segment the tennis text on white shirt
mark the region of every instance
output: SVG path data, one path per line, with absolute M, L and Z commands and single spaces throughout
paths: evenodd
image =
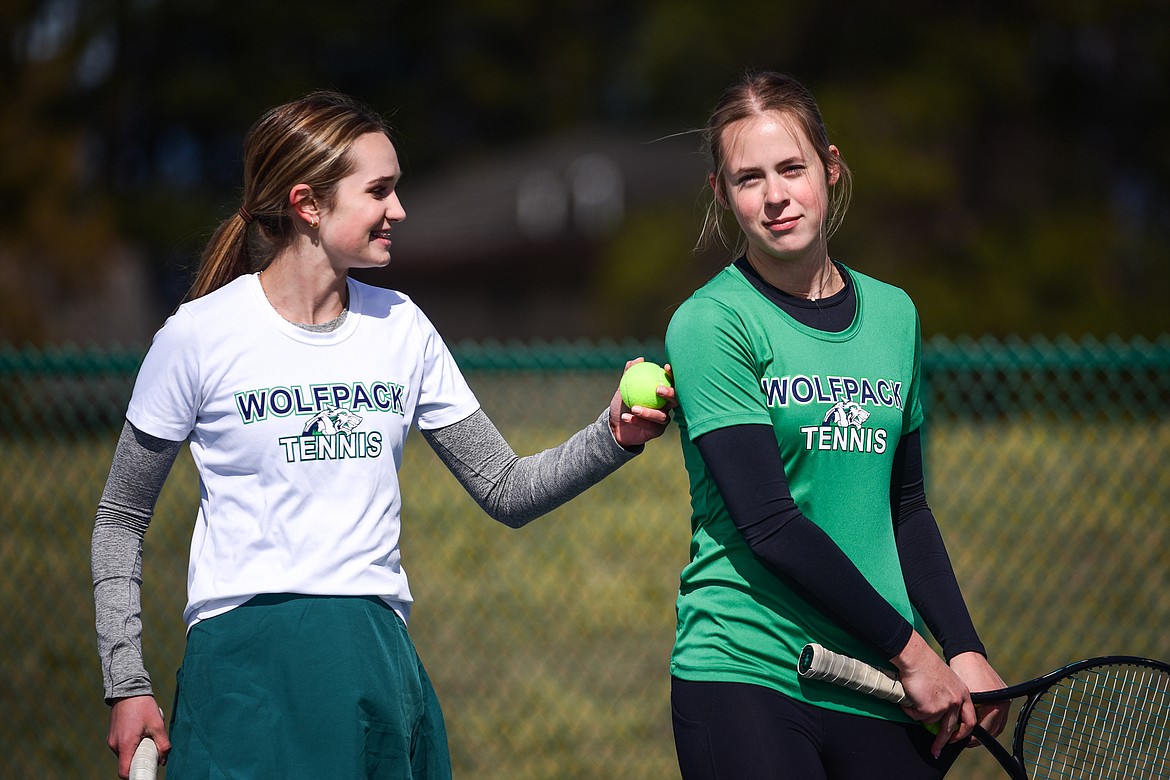
M 404 386 L 396 383 L 374 382 L 347 384 L 314 384 L 306 388 L 297 386 L 288 387 L 280 386 L 236 393 L 234 397 L 237 409 L 245 425 L 269 419 L 293 416 L 308 416 L 300 435 L 280 437 L 278 441 L 287 463 L 354 458 L 377 458 L 382 452 L 382 434 L 379 430 L 365 431 L 357 429 L 362 421 L 362 413 L 384 412 L 405 416 Z

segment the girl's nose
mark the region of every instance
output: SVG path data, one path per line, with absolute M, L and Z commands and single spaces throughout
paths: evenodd
M 387 204 L 386 215 L 390 222 L 399 222 L 404 221 L 406 217 L 406 213 L 397 194 L 393 194 L 388 200 Z
M 778 205 L 786 201 L 786 191 L 782 181 L 778 180 L 769 181 L 765 197 L 767 205 Z

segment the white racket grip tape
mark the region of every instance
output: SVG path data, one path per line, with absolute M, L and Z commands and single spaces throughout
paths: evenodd
M 833 652 L 816 643 L 810 643 L 803 648 L 798 665 L 798 672 L 803 677 L 830 682 L 899 704 L 908 703 L 908 697 L 894 672 L 877 668 L 856 659 Z
M 135 752 L 129 770 L 129 780 L 153 780 L 157 777 L 158 761 L 158 752 L 154 741 L 148 737 L 144 737 Z

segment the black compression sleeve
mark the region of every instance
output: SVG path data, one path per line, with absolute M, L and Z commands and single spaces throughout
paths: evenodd
M 790 494 L 781 457 L 771 426 L 748 424 L 714 430 L 697 438 L 696 445 L 723 498 L 732 519 L 756 556 L 774 573 L 837 622 L 890 658 L 900 653 L 912 635 L 912 626 L 873 588 L 856 567 L 826 533 L 802 514 Z
M 895 536 L 904 578 L 910 599 L 941 646 L 947 661 L 960 653 L 972 651 L 987 654 L 969 614 L 938 526 L 926 498 L 920 432 L 916 430 L 902 437 L 896 450 L 891 487 L 891 507 L 894 519 Z

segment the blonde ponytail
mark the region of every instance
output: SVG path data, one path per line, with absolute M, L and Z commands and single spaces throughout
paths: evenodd
M 199 268 L 194 282 L 187 296 L 188 301 L 198 298 L 221 287 L 241 275 L 252 272 L 248 265 L 247 234 L 249 226 L 238 212 L 220 224 L 202 253 Z

